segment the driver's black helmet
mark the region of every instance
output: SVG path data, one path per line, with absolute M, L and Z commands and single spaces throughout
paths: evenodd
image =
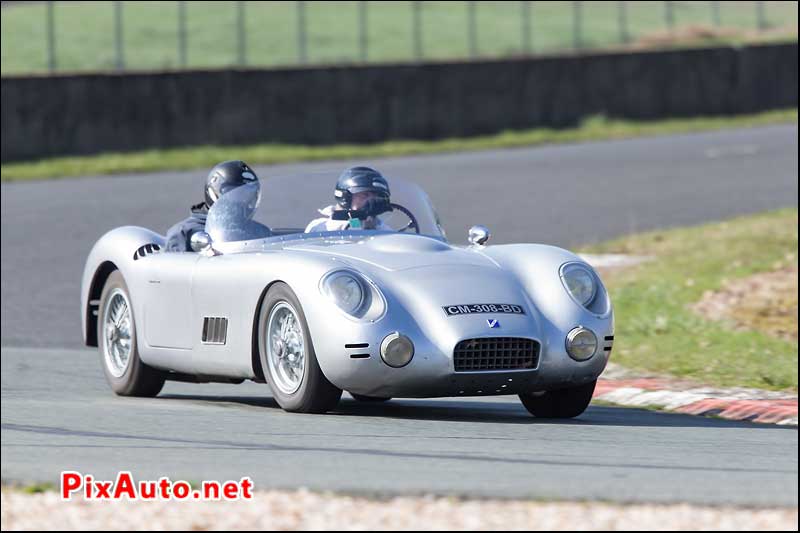
M 237 187 L 250 183 L 257 182 L 258 178 L 255 173 L 245 162 L 238 160 L 232 160 L 219 163 L 211 169 L 206 179 L 205 190 L 205 203 L 209 208 L 225 193 Z
M 347 168 L 339 177 L 337 181 L 334 194 L 339 206 L 344 209 L 351 209 L 352 194 L 369 191 L 376 193 L 378 197 L 388 202 L 390 197 L 390 190 L 387 180 L 377 171 L 369 167 L 361 166 Z

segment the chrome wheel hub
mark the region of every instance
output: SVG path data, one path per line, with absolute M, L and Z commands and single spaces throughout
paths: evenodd
M 103 322 L 103 343 L 106 366 L 113 376 L 119 378 L 125 373 L 130 361 L 132 350 L 132 318 L 129 301 L 123 289 L 118 288 L 113 290 L 104 309 Z
M 273 381 L 280 391 L 286 394 L 293 394 L 301 385 L 305 369 L 305 351 L 302 327 L 296 312 L 288 302 L 283 301 L 275 305 L 271 311 L 267 322 L 266 335 L 267 359 Z

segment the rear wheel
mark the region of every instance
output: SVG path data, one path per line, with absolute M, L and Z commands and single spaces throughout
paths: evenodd
M 273 285 L 267 293 L 259 314 L 259 355 L 265 376 L 277 403 L 286 411 L 306 413 L 321 413 L 331 410 L 338 404 L 342 391 L 330 383 L 324 375 L 318 363 L 302 308 L 295 294 L 285 283 L 280 282 Z
M 392 399 L 388 397 L 378 397 L 368 396 L 352 393 L 349 394 L 357 401 L 362 402 L 378 403 L 381 402 L 386 402 Z
M 136 339 L 136 329 L 129 291 L 122 275 L 119 271 L 113 271 L 109 277 L 102 291 L 98 313 L 97 330 L 98 347 L 105 376 L 113 391 L 119 395 L 128 396 L 152 397 L 157 395 L 163 387 L 165 380 L 163 373 L 142 363 L 139 357 Z
M 572 418 L 578 416 L 584 412 L 590 403 L 597 381 L 595 380 L 585 384 L 575 387 L 553 390 L 542 393 L 528 393 L 519 395 L 521 402 L 530 413 L 539 418 Z

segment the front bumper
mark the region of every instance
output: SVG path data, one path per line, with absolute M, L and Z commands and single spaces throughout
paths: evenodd
M 415 355 L 409 364 L 401 368 L 392 368 L 383 362 L 379 353 L 381 340 L 389 331 L 371 335 L 362 330 L 359 337 L 337 335 L 338 340 L 315 348 L 323 371 L 328 379 L 339 388 L 357 394 L 380 397 L 447 397 L 520 394 L 576 386 L 597 379 L 606 366 L 610 352 L 603 348 L 611 342 L 601 342 L 611 331 L 594 331 L 601 341 L 596 352 L 589 360 L 578 362 L 569 357 L 564 347 L 565 332 L 555 332 L 545 338 L 529 335 L 482 335 L 487 336 L 510 336 L 532 338 L 540 343 L 538 366 L 529 370 L 512 370 L 455 372 L 452 351 L 445 351 L 420 334 L 409 335 L 415 346 Z M 345 348 L 346 344 L 368 344 L 368 347 Z

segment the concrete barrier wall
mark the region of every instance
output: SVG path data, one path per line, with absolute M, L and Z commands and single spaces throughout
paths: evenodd
M 88 74 L 43 77 L 10 77 L 2 79 L 2 161 L 68 154 L 78 154 L 206 144 L 231 144 L 269 142 L 317 144 L 471 136 L 511 129 L 569 126 L 592 114 L 638 119 L 743 113 L 798 106 L 798 45 L 789 44 L 627 53 L 611 53 L 486 61 L 269 70 L 190 71 L 159 73 Z

